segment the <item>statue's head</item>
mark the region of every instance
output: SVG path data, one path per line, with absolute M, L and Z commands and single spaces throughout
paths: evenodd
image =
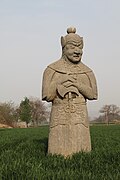
M 67 36 L 61 37 L 61 42 L 63 54 L 63 58 L 64 56 L 66 60 L 68 60 L 73 63 L 77 63 L 76 64 L 80 62 L 81 60 L 82 55 L 83 51 L 82 52 L 83 46 L 83 38 L 81 37 L 77 34 L 75 34 L 76 32 L 76 28 L 73 28 L 71 27 L 67 29 L 67 33 L 69 34 L 65 35 Z

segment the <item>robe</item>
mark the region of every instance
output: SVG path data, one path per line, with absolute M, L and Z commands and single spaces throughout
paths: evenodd
M 78 152 L 84 151 L 87 152 L 91 151 L 91 143 L 89 127 L 88 115 L 87 108 L 86 104 L 87 100 L 93 100 L 97 99 L 97 86 L 95 77 L 93 72 L 91 69 L 81 62 L 77 64 L 68 63 L 68 62 L 61 58 L 61 59 L 49 65 L 45 70 L 43 75 L 42 94 L 42 100 L 46 100 L 48 102 L 52 102 L 52 105 L 50 119 L 49 133 L 48 146 L 48 153 L 53 154 L 60 154 L 66 157 Z M 66 75 L 77 78 L 77 83 L 80 84 L 80 89 L 72 86 L 67 88 L 63 86 L 60 82 Z

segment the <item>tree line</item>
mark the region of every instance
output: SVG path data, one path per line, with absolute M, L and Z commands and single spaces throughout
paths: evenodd
M 25 97 L 20 103 L 20 104 L 16 106 L 12 101 L 8 102 L 0 103 L 0 123 L 3 124 L 9 125 L 9 126 L 13 127 L 17 124 L 16 123 L 21 121 L 25 122 L 27 127 L 28 127 L 29 123 L 32 126 L 38 126 L 43 122 L 47 122 L 48 118 L 49 118 L 49 114 L 50 112 L 48 106 L 43 102 L 37 98 L 32 97 L 30 98 Z
M 0 122 L 1 124 L 5 124 L 10 126 L 15 127 L 16 123 L 21 121 L 26 123 L 26 126 L 30 125 L 34 127 L 41 125 L 41 123 L 48 123 L 48 121 L 50 114 L 50 108 L 42 101 L 37 98 L 33 97 L 27 98 L 26 96 L 20 103 L 20 104 L 16 106 L 12 101 L 8 102 L 0 103 Z M 100 115 L 94 119 L 94 122 L 103 123 L 109 124 L 110 123 L 120 122 L 120 109 L 117 105 L 111 104 L 109 105 L 104 105 L 100 110 Z

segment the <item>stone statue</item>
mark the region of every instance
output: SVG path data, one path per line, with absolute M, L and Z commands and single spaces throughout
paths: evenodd
M 97 89 L 96 80 L 94 75 L 91 69 L 81 62 L 81 58 L 83 53 L 82 48 L 83 50 L 83 38 L 76 34 L 76 29 L 71 27 L 67 29 L 67 33 L 68 33 L 65 37 L 61 37 L 62 55 L 61 59 L 49 65 L 45 70 L 43 76 L 42 96 L 42 100 L 44 100 L 48 102 L 52 102 L 52 106 L 50 118 L 49 136 L 48 145 L 48 153 L 55 154 L 60 154 L 66 157 L 71 155 L 74 153 L 82 151 L 87 152 L 91 151 L 91 142 L 89 128 L 88 114 L 86 104 L 87 100 L 97 100 Z

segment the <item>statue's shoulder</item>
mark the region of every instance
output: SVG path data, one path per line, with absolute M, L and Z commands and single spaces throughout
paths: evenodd
M 53 68 L 55 68 L 62 64 L 62 59 L 60 59 L 48 65 L 48 67 Z
M 79 66 L 82 71 L 87 73 L 88 72 L 92 72 L 92 69 L 83 63 L 81 62 L 79 65 Z
M 62 59 L 60 59 L 49 65 L 48 65 L 47 69 L 49 69 L 49 71 L 55 71 L 61 73 L 72 73 L 70 72 L 75 73 L 87 73 L 92 72 L 92 71 L 88 66 L 81 62 L 81 63 L 76 66 L 78 67 L 73 69 L 73 66 L 69 65 L 65 60 L 61 58 Z
M 66 71 L 64 65 L 64 60 L 62 59 L 60 59 L 58 60 L 53 63 L 49 65 L 48 64 L 48 68 L 49 68 L 55 71 L 65 73 Z

